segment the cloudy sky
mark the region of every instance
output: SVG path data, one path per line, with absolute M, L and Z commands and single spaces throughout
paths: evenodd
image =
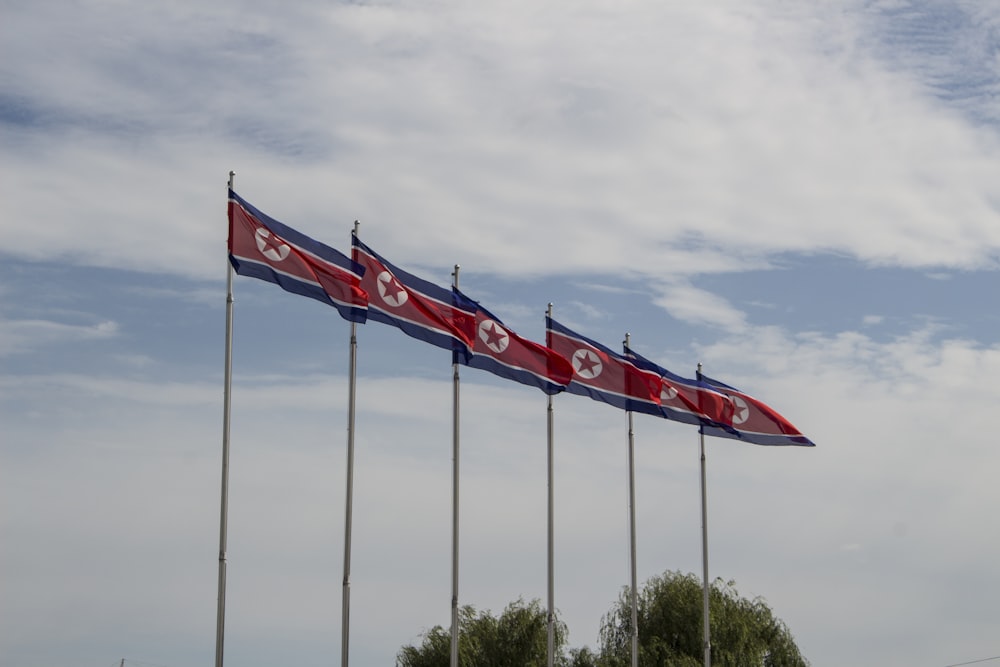
M 696 366 L 769 402 L 818 444 L 817 448 L 763 448 L 720 439 L 707 443 L 711 571 L 747 595 L 764 597 L 814 665 L 937 666 L 1000 656 L 1000 490 L 994 416 L 1000 404 L 1000 319 L 995 288 L 1000 257 L 1000 60 L 1000 10 L 994 3 L 956 0 L 526 2 L 331 2 L 62 0 L 0 4 L 0 666 L 107 667 L 122 660 L 171 667 L 213 665 L 219 533 L 227 173 L 250 203 L 304 233 L 346 251 L 355 219 L 365 242 L 399 266 L 446 287 L 457 262 L 463 288 L 521 334 L 542 341 L 547 302 L 562 323 L 613 348 L 629 333 L 635 349 L 677 373 L 691 376 Z M 253 279 L 236 278 L 226 659 L 246 666 L 339 664 L 346 455 L 348 325 L 334 310 Z M 376 322 L 360 326 L 351 623 L 352 665 L 387 665 L 428 627 L 449 624 L 451 587 L 451 356 Z M 497 612 L 513 599 L 545 598 L 545 396 L 535 389 L 462 370 L 461 602 Z M 556 602 L 573 646 L 597 647 L 600 620 L 628 581 L 625 413 L 579 396 L 556 396 Z M 698 439 L 693 428 L 640 415 L 635 417 L 639 579 L 669 570 L 701 573 Z

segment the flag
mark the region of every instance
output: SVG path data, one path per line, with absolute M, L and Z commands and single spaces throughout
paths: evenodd
M 703 426 L 702 431 L 705 435 L 738 439 L 758 445 L 783 445 L 816 446 L 813 442 L 807 438 L 794 426 L 769 406 L 737 389 L 699 373 L 699 379 L 709 386 L 730 398 L 734 405 L 734 410 L 731 428 L 725 429 L 713 426 Z
M 286 291 L 312 298 L 337 308 L 343 318 L 356 322 L 365 322 L 368 296 L 361 286 L 364 269 L 342 253 L 310 238 L 259 211 L 230 189 L 228 205 L 229 229 L 228 245 L 230 262 L 237 274 L 248 276 L 275 283 Z
M 653 373 L 641 369 L 601 344 L 577 334 L 557 322 L 552 317 L 546 317 L 546 341 L 549 348 L 569 360 L 574 370 L 573 377 L 566 390 L 572 393 L 586 396 L 622 409 L 660 416 L 660 378 Z
M 679 376 L 640 355 L 626 346 L 624 355 L 639 368 L 652 372 L 659 376 L 661 381 L 660 396 L 660 407 L 663 417 L 689 424 L 714 426 L 725 429 L 731 428 L 734 410 L 733 401 L 726 395 L 704 382 Z
M 408 335 L 436 346 L 451 350 L 456 342 L 468 346 L 473 344 L 476 323 L 475 304 L 466 301 L 451 291 L 428 282 L 396 267 L 369 248 L 354 235 L 352 239 L 354 260 L 366 269 L 361 285 L 369 295 L 368 318 L 395 326 Z
M 476 305 L 476 334 L 471 346 L 456 346 L 454 358 L 456 362 L 491 372 L 501 377 L 539 388 L 547 394 L 554 394 L 565 390 L 573 375 L 573 368 L 568 360 L 549 348 L 520 336 L 504 325 L 502 321 L 484 308 L 461 293 L 457 288 L 453 288 L 459 298 Z

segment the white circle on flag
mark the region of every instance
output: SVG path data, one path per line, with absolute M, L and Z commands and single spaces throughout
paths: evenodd
M 745 400 L 738 396 L 730 396 L 731 399 L 735 407 L 733 418 L 733 424 L 742 424 L 746 422 L 750 415 L 750 409 Z
M 509 334 L 493 320 L 487 319 L 480 323 L 478 330 L 479 339 L 494 352 L 499 354 L 505 351 L 509 344 Z
M 290 246 L 282 242 L 278 237 L 273 235 L 266 229 L 260 227 L 256 229 L 255 236 L 256 243 L 259 250 L 265 257 L 275 262 L 279 262 L 287 258 L 290 252 Z
M 578 349 L 573 355 L 571 361 L 576 373 L 585 379 L 593 379 L 600 375 L 603 370 L 603 365 L 600 359 L 592 350 L 586 349 Z
M 382 271 L 377 278 L 377 285 L 380 297 L 388 305 L 394 307 L 399 307 L 406 303 L 408 299 L 408 293 L 389 271 Z
M 662 401 L 669 401 L 674 399 L 678 396 L 678 392 L 676 388 L 665 383 L 661 383 L 661 388 L 660 397 Z

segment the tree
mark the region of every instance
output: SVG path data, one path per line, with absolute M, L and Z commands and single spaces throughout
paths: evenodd
M 640 667 L 700 667 L 703 663 L 702 627 L 702 583 L 697 575 L 669 571 L 647 580 L 638 600 L 639 662 Z M 733 583 L 716 579 L 710 590 L 712 664 L 718 667 L 808 667 L 786 625 L 775 616 L 762 598 L 747 599 L 740 596 Z M 508 605 L 498 619 L 488 611 L 477 613 L 471 605 L 459 609 L 459 667 L 544 667 L 547 656 L 547 613 L 536 599 L 528 603 L 519 600 Z M 555 664 L 559 667 L 628 667 L 631 663 L 631 611 L 629 589 L 625 590 L 602 620 L 599 651 L 595 653 L 586 647 L 565 652 L 566 626 L 557 620 L 555 627 Z M 436 626 L 425 633 L 421 645 L 404 647 L 397 656 L 397 667 L 449 667 L 451 637 L 449 629 Z
M 640 667 L 699 667 L 703 662 L 702 627 L 702 582 L 696 575 L 668 571 L 647 581 L 638 598 L 639 662 Z M 712 664 L 721 667 L 807 667 L 808 663 L 801 655 L 787 626 L 776 617 L 762 598 L 748 600 L 739 595 L 732 583 L 717 579 L 711 586 L 709 603 L 711 624 Z M 631 604 L 627 588 L 602 621 L 600 654 L 593 663 L 600 667 L 624 667 L 630 664 L 631 638 Z
M 567 662 L 568 667 L 602 667 L 599 656 L 593 653 L 588 647 L 585 646 L 579 649 L 570 649 L 570 656 L 568 664 Z
M 459 609 L 459 666 L 464 667 L 545 667 L 547 659 L 547 612 L 536 599 L 526 603 L 521 599 L 508 605 L 498 619 L 488 611 L 477 613 L 471 605 Z M 409 646 L 403 648 L 397 656 L 397 667 L 447 667 L 450 663 L 451 637 L 450 629 L 435 626 L 423 634 L 423 641 L 419 647 Z M 556 665 L 568 666 L 563 651 L 566 634 L 566 626 L 557 619 L 555 626 Z

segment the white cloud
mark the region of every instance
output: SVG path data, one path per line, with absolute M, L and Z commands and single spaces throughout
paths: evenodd
M 907 633 L 925 599 L 940 599 L 955 623 L 965 622 L 950 599 L 961 595 L 967 613 L 988 616 L 992 603 L 975 577 L 995 577 L 996 534 L 981 529 L 999 498 L 991 474 L 998 462 L 990 439 L 992 409 L 1000 397 L 1000 348 L 942 337 L 932 328 L 882 343 L 855 332 L 795 335 L 775 328 L 750 328 L 698 350 L 708 369 L 728 369 L 724 378 L 778 408 L 819 444 L 815 450 L 751 447 L 722 439 L 708 442 L 712 572 L 736 580 L 745 594 L 763 595 L 792 629 L 807 655 L 860 664 L 893 664 L 899 647 L 879 644 L 878 638 Z M 75 604 L 95 598 L 95 590 L 72 582 L 106 548 L 122 554 L 94 583 L 128 580 L 143 595 L 117 599 L 118 613 L 149 616 L 142 598 L 172 601 L 155 616 L 207 646 L 209 630 L 180 616 L 210 616 L 213 598 L 181 600 L 162 587 L 212 586 L 217 479 L 219 386 L 53 375 L 8 378 L 4 394 L 40 392 L 60 408 L 65 437 L 43 441 L 51 419 L 6 413 L 5 468 L 21 488 L 45 469 L 57 495 L 29 493 L 33 501 L 7 517 L 8 553 L 26 587 L 44 575 L 65 588 L 36 601 L 20 624 L 46 612 L 69 617 Z M 343 503 L 345 377 L 257 376 L 238 377 L 234 398 L 230 559 L 231 649 L 234 654 L 327 636 L 336 627 Z M 403 377 L 359 379 L 353 610 L 356 642 L 378 629 L 385 659 L 424 628 L 447 621 L 450 558 L 451 384 Z M 482 375 L 468 371 L 462 381 L 463 601 L 498 610 L 515 596 L 544 597 L 545 398 L 530 388 L 481 384 Z M 556 396 L 557 600 L 576 646 L 595 643 L 598 623 L 627 577 L 624 415 L 581 397 Z M 697 437 L 691 428 L 639 415 L 637 430 L 640 577 L 670 568 L 699 571 Z M 79 568 L 34 563 L 12 545 L 27 529 L 28 517 L 40 551 L 80 553 Z M 88 498 L 86 533 L 60 531 L 67 498 Z M 910 644 L 944 661 L 969 640 L 958 631 L 954 642 L 910 636 Z M 858 606 L 879 613 L 877 626 L 854 620 Z M 86 632 L 102 636 L 108 629 L 94 618 Z M 939 414 L 960 395 L 961 414 Z M 71 452 L 64 466 L 53 468 L 45 461 Z M 829 638 L 851 636 L 851 646 L 832 647 Z M 954 577 L 956 551 L 969 578 Z M 391 611 L 383 607 L 390 590 L 398 597 Z M 144 579 L 148 568 L 171 576 Z M 8 586 L 17 600 L 29 589 Z
M 119 325 L 111 320 L 91 325 L 78 325 L 39 319 L 23 320 L 0 320 L 0 356 L 4 356 L 29 352 L 40 346 L 113 338 L 119 334 Z
M 710 325 L 732 331 L 739 331 L 746 327 L 746 314 L 735 308 L 725 299 L 720 296 L 687 284 L 676 283 L 665 285 L 660 289 L 660 295 L 654 299 L 654 303 L 662 307 L 679 320 L 690 323 Z
M 968 125 L 903 71 L 885 69 L 857 36 L 866 16 L 851 3 L 812 16 L 763 2 L 739 11 L 641 2 L 625 13 L 598 5 L 520 9 L 487 5 L 416 10 L 389 5 L 347 5 L 321 10 L 307 6 L 277 22 L 260 8 L 234 21 L 227 5 L 146 13 L 120 7 L 84 17 L 74 26 L 20 11 L 13 17 L 23 36 L 9 45 L 30 66 L 11 83 L 34 116 L 13 141 L 3 175 L 13 196 L 4 198 L 6 224 L 18 226 L 6 251 L 33 258 L 57 254 L 78 262 L 216 276 L 222 236 L 222 183 L 229 168 L 237 168 L 241 192 L 270 213 L 335 245 L 346 245 L 351 221 L 360 217 L 366 237 L 400 262 L 467 263 L 495 272 L 632 272 L 659 277 L 757 264 L 774 252 L 837 250 L 874 263 L 975 268 L 993 263 L 1000 241 L 995 219 L 999 195 L 991 167 L 997 141 L 991 130 Z M 74 86 L 66 73 L 45 64 L 57 57 L 74 63 Z M 57 34 L 68 38 L 51 57 L 35 57 Z M 124 116 L 139 119 L 142 129 L 121 131 Z M 270 95 L 268 105 L 245 104 L 259 94 Z
M 445 275 L 454 263 L 488 276 L 566 277 L 600 299 L 568 294 L 556 308 L 559 321 L 617 321 L 630 292 L 592 289 L 610 279 L 660 287 L 656 303 L 700 334 L 694 350 L 707 371 L 772 403 L 819 444 L 814 450 L 777 450 L 718 440 L 709 445 L 712 568 L 748 593 L 765 595 L 814 661 L 836 664 L 943 664 L 994 649 L 997 534 L 988 530 L 998 499 L 992 415 L 1000 396 L 1000 349 L 930 325 L 886 341 L 852 330 L 799 332 L 751 325 L 735 296 L 694 288 L 691 276 L 769 268 L 779 254 L 836 254 L 869 263 L 921 267 L 937 277 L 996 265 L 999 247 L 996 127 L 983 122 L 990 91 L 952 103 L 940 93 L 951 67 L 916 47 L 902 62 L 886 59 L 879 33 L 889 7 L 846 1 L 795 6 L 769 0 L 725 6 L 672 3 L 459 3 L 446 0 L 425 5 L 296 3 L 277 12 L 270 4 L 89 2 L 43 11 L 30 3 L 6 13 L 0 43 L 1 228 L 6 256 L 162 273 L 158 301 L 196 307 L 208 297 L 171 277 L 222 281 L 225 257 L 224 180 L 236 168 L 238 190 L 257 206 L 304 232 L 344 250 L 355 218 L 367 243 L 418 274 Z M 130 361 L 125 376 L 55 372 L 42 363 L 49 345 L 114 340 L 130 323 L 22 311 L 0 324 L 0 354 L 22 354 L 40 370 L 0 377 L 3 490 L 19 500 L 3 512 L 2 653 L 30 666 L 130 650 L 168 664 L 203 661 L 213 645 L 221 392 L 217 368 L 177 381 L 154 376 L 173 356 L 186 369 L 199 350 L 152 350 L 139 339 L 112 359 Z M 288 353 L 267 336 L 253 366 L 239 365 L 235 381 L 229 654 L 249 663 L 325 660 L 337 650 L 344 461 L 345 375 L 301 363 L 302 374 L 264 363 Z M 451 387 L 374 365 L 360 384 L 353 627 L 356 651 L 380 665 L 427 626 L 448 621 Z M 544 589 L 544 400 L 537 392 L 479 382 L 463 374 L 463 600 L 496 611 L 518 594 L 540 598 Z M 558 396 L 557 403 L 557 601 L 578 645 L 595 643 L 598 621 L 627 579 L 623 414 L 578 397 Z M 638 421 L 640 578 L 670 568 L 700 568 L 696 440 L 690 429 L 644 417 Z M 866 310 L 846 321 L 872 327 L 890 316 Z M 971 7 L 977 26 L 996 26 L 996 10 Z M 4 299 L 17 298 L 16 280 L 4 278 Z M 515 320 L 527 312 L 490 299 Z

